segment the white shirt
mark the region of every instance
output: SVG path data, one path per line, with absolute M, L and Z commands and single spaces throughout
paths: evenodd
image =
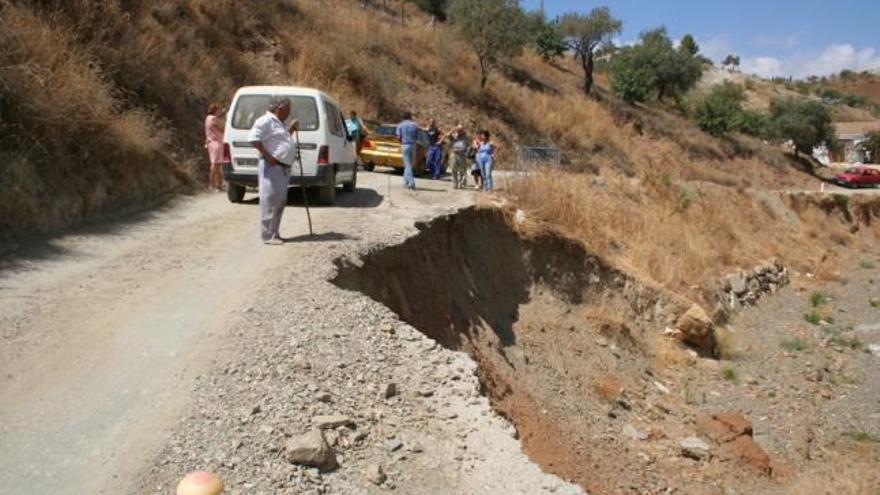
M 259 141 L 263 144 L 265 150 L 277 160 L 287 165 L 292 165 L 296 158 L 295 153 L 296 146 L 284 123 L 273 112 L 268 112 L 256 120 L 248 136 L 248 141 L 252 142 Z

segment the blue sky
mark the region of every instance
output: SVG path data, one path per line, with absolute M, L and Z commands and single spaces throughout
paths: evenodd
M 743 70 L 763 76 L 787 76 L 828 75 L 846 69 L 860 70 L 880 69 L 880 3 L 876 0 L 837 0 L 833 2 L 814 0 L 743 0 L 739 1 L 627 0 L 600 2 L 565 0 L 543 0 L 549 17 L 571 10 L 586 12 L 597 6 L 607 5 L 615 16 L 623 20 L 625 29 L 618 42 L 625 43 L 636 39 L 640 31 L 665 24 L 674 40 L 690 32 L 696 37 L 705 55 L 717 61 L 732 53 L 741 56 Z M 523 0 L 522 5 L 528 9 L 539 8 L 540 0 Z

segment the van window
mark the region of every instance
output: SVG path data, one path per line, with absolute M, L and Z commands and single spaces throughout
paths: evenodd
M 268 109 L 270 95 L 243 95 L 239 97 L 233 111 L 231 124 L 234 129 L 250 129 L 257 118 L 263 115 Z M 291 102 L 291 113 L 285 124 L 289 125 L 294 118 L 300 120 L 300 131 L 314 131 L 319 129 L 318 107 L 314 97 L 307 96 L 286 96 Z
M 336 136 L 343 137 L 346 131 L 344 124 L 341 119 L 339 110 L 331 103 L 325 100 L 324 102 L 325 112 L 327 119 L 328 128 L 330 133 Z

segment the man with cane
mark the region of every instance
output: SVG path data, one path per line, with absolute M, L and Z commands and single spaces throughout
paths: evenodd
M 268 112 L 256 120 L 249 134 L 248 139 L 261 155 L 258 166 L 258 177 L 261 237 L 265 244 L 280 245 L 284 242 L 279 232 L 280 223 L 287 200 L 287 195 L 291 166 L 296 158 L 297 149 L 291 134 L 296 131 L 298 122 L 294 121 L 290 128 L 285 127 L 284 121 L 290 116 L 291 104 L 288 98 L 275 97 L 270 100 Z

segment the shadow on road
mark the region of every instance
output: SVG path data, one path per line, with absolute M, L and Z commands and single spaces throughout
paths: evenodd
M 306 234 L 294 237 L 283 238 L 284 244 L 291 243 L 318 242 L 331 242 L 353 240 L 360 240 L 360 238 L 351 236 L 345 233 L 331 232 L 324 233 L 319 233 L 312 235 Z
M 310 208 L 375 208 L 381 205 L 384 200 L 384 196 L 372 189 L 358 189 L 353 192 L 343 192 L 341 189 L 337 190 L 335 205 L 327 205 L 319 204 L 317 193 L 311 189 L 307 193 L 308 204 Z M 286 206 L 304 206 L 303 193 L 301 188 L 289 188 Z M 246 205 L 259 205 L 259 200 L 258 196 L 253 196 L 240 203 Z

